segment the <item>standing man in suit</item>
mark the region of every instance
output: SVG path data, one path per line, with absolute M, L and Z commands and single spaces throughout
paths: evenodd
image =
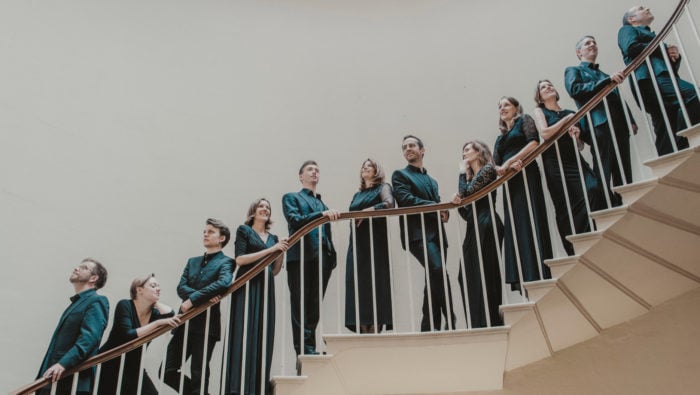
M 70 298 L 71 302 L 62 315 L 55 330 L 40 368 L 37 378 L 45 378 L 56 384 L 56 395 L 70 394 L 73 380 L 72 376 L 61 379 L 65 370 L 73 368 L 97 353 L 102 336 L 108 322 L 109 306 L 107 298 L 95 292 L 104 286 L 107 280 L 107 271 L 101 263 L 92 258 L 85 258 L 71 273 L 69 280 L 73 285 L 76 294 Z M 77 394 L 87 394 L 91 393 L 94 374 L 94 367 L 81 372 L 78 377 Z M 46 395 L 50 393 L 52 387 L 47 385 L 36 393 Z
M 443 211 L 439 213 L 414 214 L 401 217 L 400 224 L 402 248 L 406 249 L 406 233 L 408 240 L 408 249 L 424 268 L 426 264 L 426 254 L 428 267 L 422 311 L 421 331 L 441 330 L 441 315 L 445 315 L 447 329 L 455 329 L 455 323 L 449 278 L 443 272 L 443 258 L 447 252 L 447 240 L 443 223 L 448 221 L 449 211 Z M 396 201 L 399 207 L 408 207 L 440 203 L 437 181 L 427 174 L 427 170 L 423 166 L 423 159 L 425 151 L 423 143 L 418 137 L 408 135 L 403 138 L 402 147 L 403 154 L 408 164 L 405 168 L 394 171 L 392 178 L 392 184 Z M 430 305 L 428 295 L 428 283 L 430 287 Z
M 209 301 L 219 301 L 221 293 L 227 290 L 232 281 L 232 260 L 221 251 L 230 240 L 230 229 L 218 219 L 206 219 L 203 235 L 203 244 L 206 250 L 205 254 L 188 260 L 176 290 L 183 302 L 180 307 L 180 313 L 184 313 Z M 190 370 L 192 377 L 184 377 L 182 393 L 186 395 L 193 394 L 207 394 L 209 381 L 209 364 L 215 344 L 220 340 L 221 329 L 219 304 L 214 304 L 209 310 L 189 320 L 185 359 L 191 358 Z M 164 382 L 178 392 L 180 388 L 181 367 L 185 333 L 185 324 L 174 329 L 172 339 L 168 345 L 165 365 Z M 209 332 L 206 331 L 207 317 L 209 317 Z
M 606 185 L 608 191 L 613 186 L 617 186 L 632 182 L 632 173 L 630 155 L 630 132 L 636 134 L 637 126 L 616 87 L 606 98 L 611 119 L 608 119 L 604 103 L 602 102 L 591 110 L 590 114 L 593 125 L 594 135 L 588 134 L 584 140 L 594 149 L 592 138 L 595 138 L 599 151 L 602 168 L 602 173 L 594 154 L 594 170 L 599 177 Z M 605 74 L 596 63 L 598 52 L 597 42 L 593 36 L 585 35 L 576 43 L 576 54 L 581 63 L 577 66 L 567 67 L 565 71 L 565 80 L 566 90 L 580 108 L 613 81 L 618 84 L 622 83 L 624 79 L 621 72 L 617 72 L 612 75 Z M 619 206 L 622 202 L 618 194 L 611 193 L 613 206 Z M 620 155 L 621 167 L 612 141 L 613 135 Z M 630 114 L 631 130 L 628 126 L 624 111 Z
M 656 147 L 658 155 L 663 155 L 673 151 L 672 141 L 667 130 L 661 106 L 658 99 L 652 78 L 656 81 L 676 144 L 678 149 L 688 148 L 688 140 L 675 134 L 687 127 L 681 108 L 681 103 L 676 93 L 672 78 L 677 82 L 685 106 L 691 123 L 696 125 L 700 120 L 700 103 L 694 86 L 678 77 L 678 70 L 682 59 L 677 46 L 661 44 L 648 58 L 652 66 L 652 71 L 648 68 L 646 60 L 635 71 L 636 77 L 645 111 L 651 115 L 656 139 Z M 618 32 L 618 45 L 622 53 L 625 64 L 630 64 L 648 45 L 657 36 L 649 27 L 655 18 L 649 8 L 642 6 L 636 6 L 625 12 L 622 21 L 623 25 Z M 664 58 L 663 50 L 665 50 L 671 65 L 672 71 L 668 68 Z
M 324 296 L 332 270 L 336 267 L 336 252 L 333 245 L 330 222 L 322 226 L 321 242 L 319 245 L 319 227 L 313 230 L 287 250 L 287 262 L 288 284 L 290 292 L 291 314 L 294 347 L 297 354 L 319 354 L 316 350 L 316 328 L 319 321 L 320 300 L 319 299 L 319 286 Z M 299 170 L 299 179 L 303 188 L 298 192 L 291 192 L 284 195 L 282 200 L 283 212 L 287 222 L 290 236 L 309 222 L 324 216 L 333 221 L 339 219 L 339 212 L 326 206 L 321 199 L 321 195 L 315 192 L 320 176 L 318 164 L 313 159 L 303 163 Z M 304 308 L 303 317 L 301 313 L 302 295 Z M 319 271 L 323 273 L 319 280 Z M 300 249 L 303 244 L 303 255 Z M 303 339 L 301 332 L 303 325 Z

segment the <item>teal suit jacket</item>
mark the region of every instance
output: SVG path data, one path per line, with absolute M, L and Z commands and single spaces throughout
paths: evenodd
M 71 297 L 72 302 L 63 313 L 54 332 L 37 377 L 40 378 L 47 369 L 56 363 L 61 364 L 66 369 L 71 369 L 97 353 L 104 331 L 107 325 L 109 312 L 109 304 L 106 297 L 97 294 L 95 289 L 89 289 Z M 77 391 L 91 391 L 94 374 L 94 369 L 87 369 L 79 374 Z M 59 381 L 57 394 L 69 391 L 72 377 L 67 377 Z

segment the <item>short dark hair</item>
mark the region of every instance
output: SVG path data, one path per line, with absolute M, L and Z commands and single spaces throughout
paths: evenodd
M 230 239 L 230 231 L 228 227 L 221 221 L 217 219 L 210 218 L 206 220 L 206 225 L 210 225 L 218 229 L 220 233 L 220 235 L 225 236 L 225 240 L 222 243 L 222 248 L 226 246 L 228 243 Z
M 95 289 L 99 289 L 103 288 L 106 283 L 108 276 L 108 272 L 106 268 L 97 260 L 91 257 L 87 257 L 81 261 L 81 263 L 90 262 L 96 266 L 91 270 L 92 274 L 98 275 L 98 279 L 95 283 Z
M 301 175 L 306 167 L 310 165 L 313 165 L 318 166 L 317 162 L 313 160 L 308 160 L 304 162 L 303 163 L 299 169 L 299 173 L 297 174 Z
M 272 224 L 271 215 L 272 214 L 271 209 L 271 205 L 269 200 L 263 197 L 255 200 L 250 205 L 248 210 L 246 219 L 244 223 L 249 226 L 253 225 L 255 215 L 258 205 L 263 201 L 267 202 L 270 207 L 270 219 L 269 217 L 265 224 L 265 229 L 268 230 L 270 229 Z
M 410 134 L 403 137 L 402 142 L 409 138 L 412 138 L 416 140 L 418 145 L 420 149 L 424 148 L 424 145 L 421 139 L 413 135 Z

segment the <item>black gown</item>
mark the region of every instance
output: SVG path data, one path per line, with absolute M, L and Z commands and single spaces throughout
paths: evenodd
M 232 294 L 229 332 L 228 341 L 226 389 L 226 394 L 271 394 L 272 390 L 269 381 L 274 342 L 275 322 L 275 296 L 274 277 L 271 264 L 267 269 L 268 273 L 267 290 L 267 304 L 264 306 L 265 270 L 260 273 Z M 246 225 L 241 225 L 237 230 L 235 241 L 235 257 L 260 251 L 275 245 L 278 241 L 277 236 L 269 233 L 265 243 L 255 230 Z M 255 266 L 256 262 L 247 265 L 239 266 L 236 277 L 238 278 Z M 267 317 L 265 329 L 263 321 L 264 313 Z M 243 356 L 244 340 L 245 329 L 245 356 Z M 248 290 L 248 301 L 246 304 L 246 286 Z M 265 341 L 265 353 L 263 356 L 263 345 Z M 264 374 L 264 383 L 260 382 Z M 265 385 L 261 392 L 261 384 Z M 245 315 L 247 307 L 247 321 Z
M 476 223 L 475 223 L 472 203 L 458 209 L 459 213 L 467 224 L 465 238 L 462 245 L 462 251 L 464 262 L 464 269 L 466 273 L 468 303 L 466 301 L 461 264 L 458 278 L 462 293 L 465 317 L 467 313 L 466 308 L 468 304 L 472 328 L 487 327 L 486 310 L 486 305 L 482 288 L 481 267 L 479 260 L 479 248 L 480 246 L 484 272 L 484 276 L 490 321 L 491 326 L 502 326 L 503 322 L 499 311 L 499 307 L 502 301 L 502 284 L 499 261 L 499 252 L 503 239 L 503 225 L 501 219 L 494 211 L 492 217 L 490 199 L 486 196 L 475 202 L 476 212 Z M 458 188 L 459 194 L 463 198 L 473 194 L 487 186 L 497 178 L 497 172 L 491 164 L 487 164 L 471 179 L 467 181 L 466 174 L 460 174 Z M 491 193 L 494 206 L 496 199 L 496 191 Z
M 519 276 L 516 253 L 516 241 L 522 269 L 523 278 L 525 282 L 540 280 L 539 265 L 545 278 L 552 278 L 549 269 L 543 261 L 552 257 L 552 250 L 541 178 L 537 162 L 531 162 L 525 169 L 509 180 L 509 193 L 504 193 L 504 260 L 506 276 L 506 281 L 515 290 L 519 289 Z M 494 149 L 494 162 L 500 166 L 507 160 L 515 155 L 531 141 L 539 141 L 539 135 L 533 119 L 527 115 L 522 115 L 516 120 L 512 129 L 497 138 Z M 535 228 L 533 234 L 526 192 L 526 186 L 523 171 L 527 176 L 527 190 L 530 196 Z M 538 262 L 535 248 L 539 248 L 540 261 Z M 509 211 L 509 205 L 512 205 L 513 220 Z
M 374 325 L 374 297 L 372 273 L 372 248 L 374 255 L 374 281 L 376 285 L 377 323 L 377 331 L 381 331 L 383 326 L 387 330 L 393 329 L 388 242 L 386 218 L 372 218 L 372 230 L 373 244 L 370 244 L 370 219 L 365 219 L 355 228 L 357 269 L 358 277 L 359 325 Z M 381 184 L 355 193 L 349 208 L 350 211 L 359 211 L 369 207 L 377 209 L 394 208 L 394 201 L 391 186 L 387 184 Z M 355 304 L 355 291 L 354 248 L 351 232 L 346 262 L 346 279 L 345 326 L 352 331 L 357 331 Z
M 572 234 L 570 217 L 564 187 L 565 183 L 576 233 L 582 233 L 590 231 L 589 216 L 581 183 L 581 174 L 578 167 L 576 156 L 578 156 L 580 161 L 590 208 L 593 212 L 605 208 L 605 202 L 601 183 L 589 165 L 580 154 L 571 137 L 564 135 L 541 155 L 548 189 L 554 205 L 557 225 L 562 243 L 568 255 L 574 255 L 573 245 L 565 237 Z M 574 111 L 565 109 L 560 111 L 554 111 L 540 106 L 549 127 Z M 557 156 L 556 145 L 558 145 L 561 163 Z M 563 180 L 560 168 L 560 162 L 563 172 Z
M 141 326 L 136 308 L 131 298 L 118 301 L 114 315 L 114 321 L 107 342 L 100 348 L 99 353 L 112 349 L 138 337 L 135 330 Z M 138 380 L 141 361 L 142 346 L 129 352 L 125 356 L 120 395 L 131 395 L 137 393 Z M 101 368 L 98 391 L 98 395 L 116 395 L 117 382 L 120 364 L 120 356 L 104 363 Z M 148 375 L 144 370 L 143 375 L 141 394 L 153 395 L 159 393 Z M 161 314 L 155 307 L 151 313 L 149 323 L 164 318 L 173 317 L 175 313 Z

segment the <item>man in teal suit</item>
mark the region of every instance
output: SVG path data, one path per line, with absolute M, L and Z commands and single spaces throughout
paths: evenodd
M 607 106 L 602 102 L 590 111 L 590 119 L 593 124 L 591 129 L 595 132 L 581 138 L 591 146 L 591 151 L 594 156 L 594 170 L 598 176 L 607 186 L 607 191 L 613 187 L 632 182 L 632 172 L 630 156 L 630 133 L 637 133 L 637 126 L 628 108 L 622 99 L 619 90 L 616 88 L 606 96 Z M 577 66 L 567 67 L 565 71 L 565 82 L 566 90 L 580 108 L 613 81 L 619 84 L 624 81 L 622 71 L 609 75 L 602 71 L 596 61 L 598 54 L 597 42 L 593 36 L 585 35 L 576 44 L 576 54 L 581 63 Z M 612 204 L 618 207 L 622 202 L 620 196 L 615 193 L 611 193 Z M 595 157 L 595 149 L 597 145 L 601 163 L 599 164 Z M 627 119 L 631 120 L 628 127 Z M 596 139 L 594 145 L 592 138 Z
M 663 155 L 673 152 L 673 140 L 678 149 L 688 148 L 688 140 L 684 137 L 678 136 L 677 132 L 687 128 L 681 105 L 684 106 L 690 122 L 694 125 L 700 122 L 700 103 L 694 86 L 688 82 L 680 78 L 678 74 L 681 62 L 681 56 L 677 46 L 661 44 L 658 48 L 649 55 L 650 70 L 646 61 L 634 70 L 645 111 L 651 115 L 656 138 L 655 146 L 659 155 Z M 654 18 L 649 8 L 644 6 L 636 6 L 625 12 L 622 21 L 623 25 L 618 32 L 618 45 L 621 51 L 625 64 L 630 64 L 648 45 L 657 35 L 649 28 Z M 662 102 L 659 102 L 652 78 L 655 79 Z M 676 93 L 674 79 L 681 94 L 681 101 Z M 664 116 L 664 111 L 667 116 L 670 129 L 669 133 Z M 668 67 L 662 50 L 666 52 L 670 67 Z
M 319 244 L 319 228 L 314 229 L 287 250 L 287 263 L 288 285 L 290 292 L 290 308 L 294 348 L 297 354 L 319 354 L 316 350 L 316 330 L 320 317 L 320 305 L 322 301 L 319 297 L 319 289 L 324 296 L 332 270 L 336 267 L 336 252 L 333 246 L 330 222 L 322 226 L 321 242 Z M 329 209 L 321 199 L 321 195 L 316 193 L 316 188 L 320 178 L 320 170 L 316 161 L 308 160 L 299 168 L 299 179 L 303 187 L 301 191 L 286 193 L 282 199 L 283 212 L 288 224 L 288 230 L 290 236 L 307 224 L 316 219 L 324 216 L 333 221 L 339 219 L 339 212 L 333 209 Z M 319 266 L 322 273 L 319 279 Z M 301 311 L 303 299 L 303 318 Z M 301 252 L 303 244 L 303 255 Z
M 215 344 L 221 337 L 220 306 L 217 302 L 210 308 L 209 314 L 201 313 L 189 321 L 186 345 L 185 341 L 185 325 L 181 325 L 173 331 L 173 336 L 168 346 L 165 365 L 164 382 L 176 391 L 180 391 L 180 375 L 184 374 L 181 369 L 183 349 L 185 353 L 185 359 L 191 358 L 190 371 L 191 377 L 184 376 L 182 394 L 208 394 L 209 376 L 209 364 Z M 218 300 L 220 294 L 227 290 L 232 281 L 232 259 L 224 254 L 222 250 L 230 240 L 230 229 L 220 220 L 209 218 L 206 223 L 203 235 L 203 244 L 206 250 L 205 255 L 190 258 L 185 267 L 176 291 L 183 301 L 179 312 L 184 313 L 211 300 Z M 209 316 L 209 331 L 207 332 L 207 316 Z
M 64 371 L 73 368 L 97 353 L 103 333 L 108 321 L 109 307 L 107 298 L 95 292 L 106 284 L 107 276 L 107 271 L 102 264 L 92 258 L 85 258 L 78 266 L 74 268 L 69 280 L 74 285 L 75 295 L 70 298 L 71 303 L 62 315 L 52 337 L 37 378 L 46 378 L 56 385 L 56 395 L 70 394 L 73 376 L 62 378 Z M 94 369 L 90 368 L 79 374 L 77 386 L 77 394 L 89 394 L 91 390 L 94 376 Z M 41 395 L 49 394 L 52 387 L 48 385 L 36 392 Z

